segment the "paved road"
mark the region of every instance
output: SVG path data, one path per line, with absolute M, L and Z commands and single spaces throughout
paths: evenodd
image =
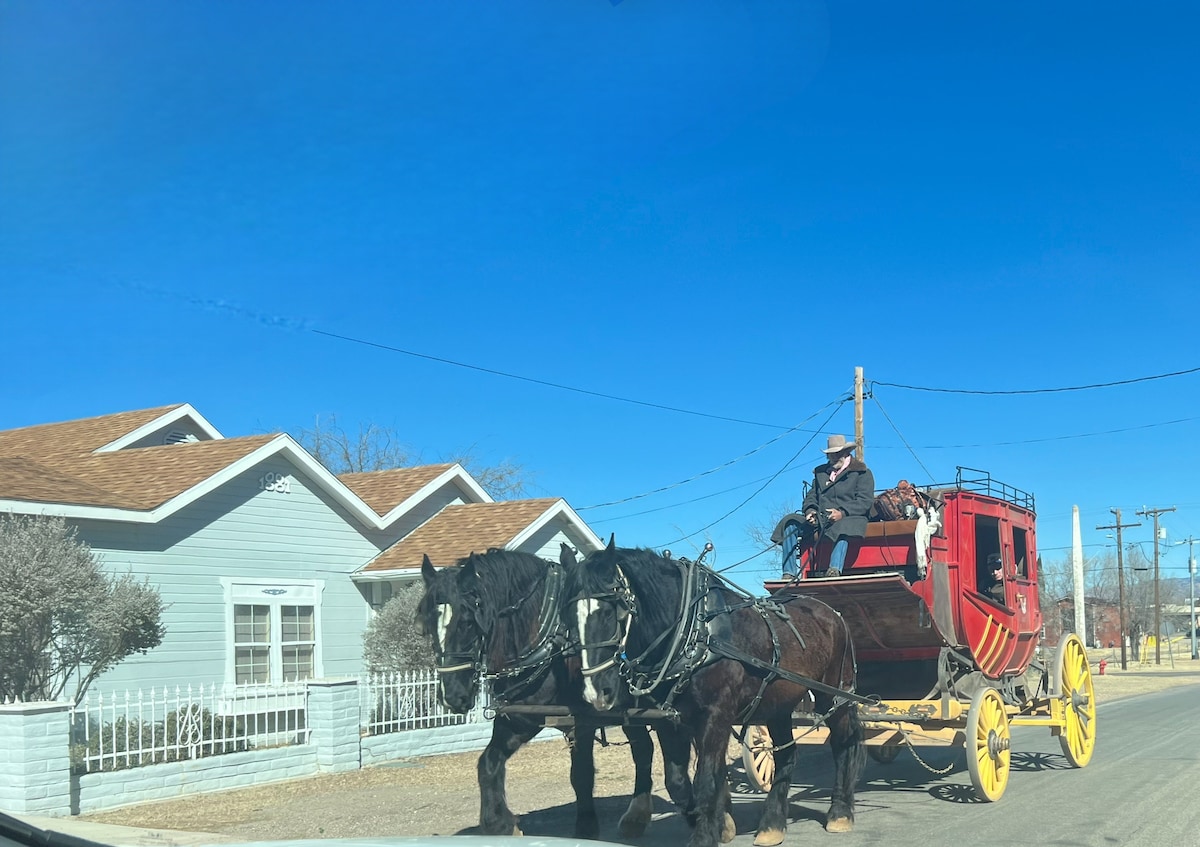
M 832 839 L 841 847 L 887 843 L 888 847 L 994 847 L 1006 845 L 1070 845 L 1076 847 L 1195 847 L 1200 843 L 1200 689 L 1192 686 L 1100 705 L 1096 753 L 1086 769 L 1069 767 L 1058 743 L 1045 729 L 1017 728 L 1013 734 L 1013 770 L 1005 795 L 995 804 L 976 800 L 962 750 L 924 748 L 922 755 L 932 766 L 956 765 L 944 776 L 932 775 L 906 751 L 890 766 L 870 761 L 858 795 L 857 827 L 850 835 L 827 835 L 822 829 L 831 773 L 824 748 L 806 748 L 792 794 L 792 821 L 785 844 L 813 844 Z M 562 806 L 523 815 L 526 832 L 563 836 L 570 835 L 570 808 Z M 685 845 L 688 831 L 665 804 L 641 843 Z M 735 794 L 736 847 L 750 847 L 758 811 L 757 794 Z M 614 801 L 611 821 L 623 809 Z

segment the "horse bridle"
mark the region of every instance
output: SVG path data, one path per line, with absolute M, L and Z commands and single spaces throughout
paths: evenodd
M 546 572 L 531 584 L 527 592 L 514 602 L 495 613 L 497 618 L 508 617 L 518 612 L 533 595 L 539 585 L 545 584 L 539 616 L 538 631 L 533 645 L 511 665 L 503 669 L 489 673 L 486 665 L 485 634 L 481 629 L 475 637 L 472 651 L 439 652 L 437 671 L 442 674 L 473 670 L 472 684 L 477 686 L 480 682 L 529 675 L 522 684 L 522 688 L 540 677 L 551 661 L 563 652 L 567 641 L 558 618 L 557 610 L 564 573 L 556 563 L 549 563 Z M 474 608 L 478 610 L 480 604 L 477 597 L 472 596 Z M 508 692 L 510 698 L 518 695 Z M 444 664 L 448 659 L 452 664 Z
M 615 566 L 615 575 L 613 583 L 597 594 L 586 594 L 582 593 L 575 598 L 576 608 L 585 603 L 610 603 L 616 606 L 619 610 L 616 616 L 616 630 L 613 637 L 599 642 L 585 642 L 582 616 L 580 622 L 578 648 L 582 657 L 585 650 L 595 650 L 610 646 L 614 648 L 614 653 L 610 658 L 594 667 L 582 666 L 581 671 L 582 675 L 587 678 L 602 672 L 613 666 L 619 661 L 624 663 L 627 659 L 625 652 L 630 626 L 637 612 L 636 598 L 624 573 L 619 566 Z

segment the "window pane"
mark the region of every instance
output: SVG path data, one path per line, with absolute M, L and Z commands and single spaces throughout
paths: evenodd
M 269 644 L 270 638 L 270 607 L 266 605 L 234 605 L 234 638 L 235 644 Z
M 281 608 L 282 636 L 284 642 L 315 642 L 314 613 L 314 606 L 285 606 Z
M 283 650 L 283 671 L 284 681 L 288 682 L 307 679 L 311 678 L 313 673 L 313 659 L 314 651 L 311 646 L 285 646 Z
M 270 683 L 270 651 L 268 647 L 238 647 L 235 651 L 235 684 L 240 685 Z

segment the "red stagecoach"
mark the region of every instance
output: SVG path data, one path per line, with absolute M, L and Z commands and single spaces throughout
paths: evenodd
M 799 578 L 766 582 L 768 591 L 801 593 L 818 597 L 842 613 L 852 632 L 859 665 L 858 693 L 879 701 L 858 707 L 867 728 L 869 754 L 878 761 L 889 762 L 904 746 L 915 747 L 960 744 L 966 747 L 970 774 L 978 797 L 997 801 L 1006 787 L 1010 766 L 1010 726 L 1045 726 L 1058 736 L 1065 756 L 1074 766 L 1086 766 L 1094 748 L 1096 705 L 1086 651 L 1077 636 L 1065 637 L 1048 663 L 1038 658 L 1042 621 L 1038 595 L 1034 497 L 972 469 L 959 468 L 955 483 L 921 490 L 923 503 L 912 519 L 870 521 L 865 537 L 853 544 L 841 577 L 823 578 L 831 550 L 826 542 L 800 551 Z M 773 763 L 766 734 L 753 726 L 745 736 L 744 757 L 749 778 L 763 788 L 771 783 Z M 821 743 L 825 735 L 805 716 L 796 717 L 796 743 Z M 1004 565 L 1003 597 L 989 593 L 988 561 L 998 554 Z

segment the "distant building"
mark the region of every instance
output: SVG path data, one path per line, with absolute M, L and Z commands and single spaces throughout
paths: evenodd
M 1101 598 L 1085 597 L 1085 632 L 1079 634 L 1086 646 L 1094 647 L 1120 646 L 1120 612 L 1118 604 Z M 1064 597 L 1055 602 L 1055 611 L 1048 610 L 1044 616 L 1045 644 L 1049 646 L 1056 646 L 1064 633 L 1075 632 L 1075 602 L 1073 597 Z

